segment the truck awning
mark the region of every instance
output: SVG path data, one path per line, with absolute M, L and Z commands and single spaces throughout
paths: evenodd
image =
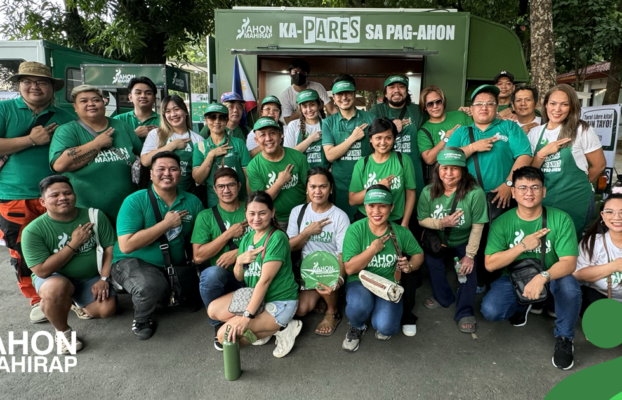
M 281 48 L 277 47 L 266 47 L 268 48 L 246 49 L 231 49 L 231 54 L 253 55 L 264 56 L 297 56 L 348 57 L 393 57 L 421 59 L 425 56 L 437 55 L 439 51 L 433 50 L 423 50 L 411 48 L 405 48 L 400 51 L 396 49 L 391 50 L 369 49 L 338 49 L 332 50 L 324 48 L 320 49 Z

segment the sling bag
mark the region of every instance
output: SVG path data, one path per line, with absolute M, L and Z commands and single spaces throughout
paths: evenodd
M 291 257 L 294 276 L 295 280 L 299 285 L 300 288 L 304 288 L 305 286 L 304 282 L 301 276 L 301 271 L 300 271 L 302 260 L 302 248 L 299 250 L 291 251 Z M 301 208 L 297 220 L 298 234 L 302 233 L 301 232 L 302 222 L 304 218 L 305 213 L 310 203 L 305 203 Z
M 422 233 L 421 240 L 421 245 L 426 252 L 427 253 L 435 257 L 443 257 L 448 247 L 448 240 L 452 227 L 445 227 L 443 238 L 438 235 L 436 231 L 425 228 Z M 458 200 L 458 196 L 455 192 L 451 209 L 449 215 L 452 215 L 456 211 Z
M 429 165 L 424 161 L 422 159 L 423 174 L 425 183 L 429 183 L 431 181 L 434 168 L 434 165 Z M 432 146 L 433 147 L 435 146 L 434 143 L 432 136 L 430 131 L 425 128 L 421 127 L 423 128 L 420 128 L 426 135 L 429 139 Z
M 218 205 L 211 207 L 212 212 L 220 230 L 221 230 L 221 233 L 225 233 L 227 229 L 224 224 L 224 222 L 220 213 L 218 209 Z M 227 243 L 229 250 L 234 250 L 238 249 L 238 245 L 234 243 L 233 239 L 229 239 Z
M 612 298 L 612 279 L 611 274 L 607 276 L 607 298 L 610 299 Z M 603 233 L 602 236 L 603 245 L 607 255 L 608 262 L 612 261 L 611 257 L 609 256 L 608 247 L 606 243 L 606 233 Z

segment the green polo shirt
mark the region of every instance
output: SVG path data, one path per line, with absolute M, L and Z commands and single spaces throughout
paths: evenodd
M 491 151 L 479 152 L 478 156 L 485 192 L 490 192 L 505 182 L 516 159 L 522 155 L 533 156 L 529 140 L 522 129 L 514 121 L 495 119 L 483 132 L 473 124 L 471 125 L 475 142 L 481 139 L 491 138 L 497 135 L 501 139 L 495 142 Z M 471 143 L 468 126 L 462 126 L 453 133 L 447 142 L 447 146 L 464 147 Z M 468 171 L 477 179 L 477 175 L 474 162 L 474 157 L 470 156 L 467 162 Z
M 197 197 L 178 188 L 177 198 L 170 207 L 154 192 L 162 219 L 167 212 L 187 210 L 188 214 L 183 218 L 181 227 L 165 232 L 169 241 L 171 261 L 174 265 L 180 265 L 184 260 L 185 244 L 190 241 L 193 227 L 198 215 L 204 208 Z M 119 213 L 117 232 L 118 237 L 129 234 L 133 234 L 156 225 L 156 221 L 149 198 L 147 188 L 131 194 L 124 200 Z M 137 258 L 156 266 L 164 267 L 164 263 L 159 240 L 156 240 L 150 244 L 129 254 L 122 253 L 117 242 L 114 247 L 113 256 L 113 263 L 125 258 Z
M 249 129 L 247 126 L 244 131 L 239 124 L 235 129 L 232 130 L 226 127 L 226 132 L 233 137 L 243 140 L 245 144 L 246 142 Z M 210 136 L 210 132 L 208 127 L 206 123 L 199 133 L 199 135 L 206 139 Z
M 160 122 L 160 116 L 156 112 L 152 112 L 152 115 L 143 122 L 138 119 L 133 111 L 131 111 L 126 113 L 117 115 L 113 118 L 119 120 L 120 120 L 125 122 L 132 127 L 133 130 L 141 126 L 150 125 L 154 125 L 159 126 Z M 139 139 L 144 143 L 146 136 Z
M 128 160 L 122 159 L 109 149 L 100 151 L 95 159 L 78 170 L 62 173 L 71 179 L 77 199 L 76 206 L 85 208 L 92 207 L 102 210 L 114 225 L 116 221 L 118 212 L 125 197 L 138 189 L 132 181 L 130 165 L 136 160 L 135 154 L 140 154 L 142 147 L 142 143 L 130 126 L 123 121 L 107 118 L 109 126 L 114 128 L 113 139 L 113 146 L 121 151 Z M 58 128 L 51 142 L 49 152 L 49 168 L 53 168 L 55 161 L 68 149 L 81 146 L 94 140 L 93 136 L 75 120 Z M 104 131 L 96 132 L 99 136 Z
M 38 186 L 40 181 L 53 173 L 50 169 L 48 160 L 49 144 L 40 146 L 28 147 L 11 155 L 9 159 L 0 172 L 0 199 L 7 200 L 38 199 L 40 195 Z M 68 112 L 51 105 L 35 117 L 21 97 L 10 100 L 0 101 L 0 138 L 9 139 L 23 136 L 31 125 L 36 121 L 37 117 L 54 111 L 54 115 L 45 126 L 55 123 L 61 125 L 72 121 L 77 118 Z
M 438 143 L 445 138 L 445 133 L 453 128 L 457 125 L 466 126 L 473 124 L 473 119 L 461 111 L 451 111 L 445 113 L 445 118 L 442 122 L 434 123 L 430 121 L 425 122 L 418 132 L 417 139 L 418 148 L 420 153 L 430 150 L 438 144 Z M 426 129 L 430 134 L 432 138 L 432 142 L 430 142 L 430 137 L 422 129 Z

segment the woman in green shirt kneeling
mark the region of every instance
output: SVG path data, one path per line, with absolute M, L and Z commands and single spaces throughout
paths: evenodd
M 417 210 L 420 225 L 425 229 L 423 241 L 425 252 L 425 261 L 430 274 L 433 294 L 424 304 L 426 308 L 433 309 L 441 306 L 446 308 L 456 301 L 454 320 L 458 322 L 458 329 L 462 332 L 475 333 L 475 323 L 473 303 L 477 287 L 477 277 L 474 265 L 484 224 L 488 222 L 487 205 L 484 191 L 477 184 L 476 179 L 467 171 L 465 154 L 460 148 L 448 147 L 439 152 L 431 183 L 423 189 Z M 448 283 L 445 271 L 445 256 L 449 253 L 460 258 L 459 265 L 453 262 L 459 281 L 459 285 L 456 297 Z M 434 239 L 441 241 L 443 246 L 440 252 L 434 252 L 432 248 L 425 248 Z
M 276 336 L 276 348 L 272 354 L 279 359 L 291 351 L 296 337 L 302 328 L 302 321 L 293 320 L 298 304 L 298 288 L 292 269 L 288 235 L 280 229 L 275 217 L 275 207 L 272 199 L 266 192 L 256 191 L 249 196 L 246 211 L 246 218 L 252 231 L 245 235 L 239 246 L 239 254 L 234 267 L 234 276 L 240 284 L 254 289 L 243 316 L 236 316 L 228 311 L 234 292 L 225 295 L 211 302 L 207 311 L 210 318 L 225 322 L 218 334 L 218 339 L 222 343 L 228 326 L 230 325 L 229 340 L 245 343 Z M 262 312 L 258 311 L 265 300 L 265 306 Z

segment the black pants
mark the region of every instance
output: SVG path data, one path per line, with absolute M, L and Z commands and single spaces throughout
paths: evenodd
M 590 287 L 581 284 L 582 298 L 582 303 L 580 313 L 580 317 L 582 318 L 587 308 L 593 303 L 599 300 L 608 298 L 607 296 L 596 290 Z

